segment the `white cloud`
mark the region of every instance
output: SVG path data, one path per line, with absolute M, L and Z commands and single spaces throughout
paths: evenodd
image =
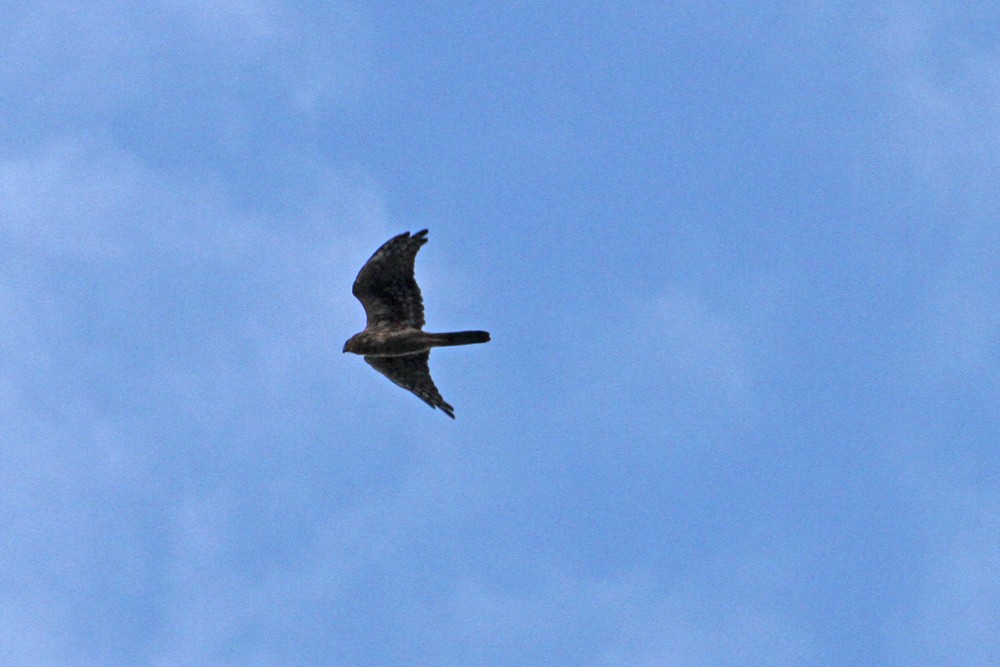
M 302 194 L 283 209 L 251 212 L 233 204 L 215 177 L 162 173 L 105 140 L 67 136 L 0 164 L 0 234 L 4 248 L 0 265 L 0 360 L 0 462 L 0 505 L 6 538 L 1 592 L 7 613 L 18 613 L 17 630 L 0 634 L 0 652 L 53 663 L 90 655 L 96 663 L 111 660 L 127 645 L 135 652 L 160 633 L 157 618 L 167 609 L 177 636 L 191 636 L 186 655 L 207 655 L 247 620 L 244 579 L 219 575 L 228 567 L 219 545 L 238 530 L 231 507 L 233 489 L 249 482 L 242 475 L 216 475 L 218 468 L 236 465 L 252 478 L 268 467 L 268 447 L 285 447 L 310 434 L 316 420 L 287 420 L 306 390 L 320 382 L 325 401 L 343 401 L 350 392 L 334 371 L 342 338 L 360 319 L 349 292 L 358 253 L 386 228 L 378 194 L 363 175 L 327 170 L 308 172 Z
M 163 2 L 148 0 L 136 3 L 106 1 L 92 3 L 48 2 L 0 12 L 0 86 L 15 103 L 7 110 L 20 126 L 74 128 L 113 124 L 119 132 L 150 131 L 155 128 L 130 114 L 157 116 L 160 126 L 186 128 L 199 123 L 219 132 L 240 133 L 257 120 L 249 111 L 262 103 L 278 103 L 269 117 L 270 124 L 280 124 L 283 118 L 316 113 L 356 97 L 368 75 L 366 26 L 363 13 L 349 3 L 330 3 L 309 13 L 298 12 L 279 2 L 229 3 L 210 1 Z
M 993 488 L 978 492 L 962 491 L 937 495 L 941 501 L 929 521 L 930 549 L 921 569 L 925 587 L 917 608 L 917 639 L 913 664 L 993 665 L 1000 656 L 1000 579 L 996 576 L 1000 569 L 1000 506 Z
M 920 376 L 942 379 L 947 376 L 986 377 L 1000 369 L 995 352 L 1000 341 L 1000 260 L 992 249 L 1000 246 L 1000 194 L 994 186 L 1000 177 L 1000 80 L 1000 51 L 992 40 L 978 39 L 979 12 L 956 11 L 949 5 L 919 2 L 892 3 L 886 22 L 875 40 L 875 55 L 884 63 L 887 82 L 885 148 L 896 151 L 910 182 L 908 209 L 936 243 L 926 269 L 930 276 L 921 320 L 914 328 L 915 344 L 911 351 Z
M 467 575 L 456 578 L 445 593 L 425 599 L 405 628 L 412 645 L 424 649 L 423 659 L 438 664 L 506 664 L 527 662 L 616 666 L 681 664 L 688 665 L 798 665 L 815 663 L 815 651 L 809 631 L 796 624 L 794 610 L 783 607 L 778 591 L 769 589 L 775 574 L 782 583 L 789 574 L 774 572 L 775 564 L 726 563 L 722 568 L 733 581 L 729 585 L 710 580 L 722 573 L 637 573 L 627 576 L 595 577 L 561 569 L 548 560 L 545 569 L 527 574 L 521 583 L 506 586 Z M 742 578 L 762 575 L 764 582 Z
M 314 480 L 276 478 L 235 495 L 228 490 L 193 490 L 171 505 L 169 518 L 172 548 L 166 580 L 170 593 L 153 645 L 151 664 L 257 664 L 320 659 L 326 664 L 337 664 L 337 657 L 379 652 L 368 645 L 370 638 L 351 635 L 355 623 L 374 633 L 399 634 L 397 614 L 411 603 L 421 569 L 431 566 L 419 549 L 427 547 L 426 533 L 452 528 L 478 504 L 482 491 L 466 479 L 459 451 L 436 442 L 408 442 L 417 447 L 409 467 L 390 483 L 369 486 L 350 494 L 338 493 L 317 506 L 313 497 L 327 492 L 308 487 Z M 269 524 L 269 514 L 247 498 L 248 491 L 265 496 L 277 505 L 280 525 Z M 395 603 L 384 618 L 371 617 L 372 596 L 389 598 Z M 296 540 L 273 543 L 282 529 L 293 529 Z M 451 566 L 442 563 L 440 577 L 452 576 Z M 259 542 L 272 542 L 271 549 L 258 549 Z M 338 464 L 347 459 L 343 452 L 334 458 Z M 350 615 L 347 628 L 338 620 Z M 250 516 L 258 523 L 241 525 Z
M 995 129 L 1000 118 L 1000 78 L 997 74 L 1000 52 L 991 41 L 976 40 L 977 12 L 954 12 L 951 6 L 917 2 L 894 3 L 881 30 L 876 35 L 874 56 L 884 63 L 887 85 L 889 146 L 901 149 L 922 189 L 953 200 L 946 208 L 958 214 L 952 223 L 959 227 L 976 222 L 963 219 L 984 205 L 996 208 L 999 199 L 991 185 L 1000 174 L 1000 160 L 996 159 L 1000 138 Z
M 216 39 L 223 34 L 231 36 L 242 35 L 249 41 L 264 40 L 287 31 L 289 21 L 288 10 L 281 4 L 264 0 L 247 0 L 238 4 L 224 0 L 172 0 L 165 2 L 156 2 L 159 6 L 183 16 L 195 23 L 208 39 Z
M 996 574 L 1000 569 L 1000 509 L 995 501 L 998 491 L 989 441 L 1000 384 L 1000 255 L 1000 193 L 995 186 L 1000 175 L 1000 52 L 994 40 L 982 39 L 981 27 L 996 18 L 996 8 L 986 5 L 976 9 L 941 3 L 893 2 L 887 23 L 876 41 L 876 52 L 886 65 L 888 113 L 884 144 L 899 152 L 899 163 L 910 177 L 910 209 L 925 229 L 934 229 L 918 297 L 916 316 L 899 351 L 899 388 L 911 401 L 891 428 L 901 432 L 891 436 L 899 445 L 892 466 L 908 487 L 923 530 L 922 550 L 916 550 L 912 573 L 918 582 L 890 641 L 900 664 L 995 665 L 1000 654 L 1000 588 Z
M 959 261 L 963 266 L 946 268 L 924 305 L 927 315 L 923 339 L 914 352 L 915 373 L 932 384 L 940 382 L 947 384 L 958 378 L 981 381 L 980 390 L 997 397 L 996 374 L 1000 369 L 1000 280 L 993 277 L 1000 274 L 1000 262 L 988 257 L 976 257 L 984 247 L 969 248 Z M 1000 244 L 1000 233 L 995 242 Z
M 652 321 L 656 322 L 660 339 L 654 353 L 657 359 L 672 371 L 671 375 L 701 378 L 714 394 L 723 399 L 723 404 L 737 409 L 742 413 L 749 411 L 752 395 L 751 372 L 748 358 L 747 335 L 693 292 L 674 288 L 661 297 Z
M 789 611 L 737 602 L 721 606 L 706 605 L 695 597 L 665 602 L 653 613 L 623 631 L 617 647 L 609 651 L 601 660 L 600 665 L 648 667 L 671 664 L 698 666 L 727 665 L 785 665 L 790 666 L 816 663 L 815 650 L 807 635 L 797 628 Z
M 152 664 L 201 663 L 270 664 L 301 651 L 280 637 L 325 636 L 326 629 L 309 625 L 315 607 L 338 604 L 354 593 L 374 563 L 394 561 L 421 527 L 410 522 L 449 520 L 436 515 L 440 507 L 466 507 L 482 491 L 464 487 L 438 441 L 424 452 L 429 459 L 374 494 L 351 491 L 358 462 L 368 466 L 393 445 L 375 431 L 395 428 L 390 421 L 355 420 L 370 431 L 360 438 L 344 432 L 344 417 L 367 388 L 344 382 L 339 345 L 364 317 L 349 288 L 360 263 L 389 231 L 380 195 L 363 172 L 314 167 L 288 203 L 249 211 L 229 199 L 218 178 L 161 172 L 106 140 L 69 136 L 0 164 L 3 261 L 0 265 L 0 317 L 5 333 L 0 345 L 0 421 L 7 426 L 0 438 L 0 496 L 7 546 L 3 551 L 5 611 L 18 617 L 0 637 L 0 651 L 26 662 L 115 661 L 120 654 L 147 655 Z M 274 526 L 245 525 L 249 517 L 268 517 L 268 507 L 301 512 Z M 253 561 L 240 541 L 254 533 L 275 541 Z M 343 488 L 344 497 L 314 497 Z
M 901 445 L 892 453 L 898 458 L 891 462 L 903 487 L 911 492 L 908 502 L 913 508 L 922 548 L 914 550 L 905 575 L 914 584 L 906 592 L 906 604 L 890 619 L 886 629 L 887 652 L 898 664 L 993 665 L 1000 654 L 1000 584 L 1000 513 L 995 480 L 988 467 L 962 465 L 953 460 L 953 451 L 965 449 L 961 443 L 928 441 L 926 437 L 910 436 L 894 438 Z
M 697 423 L 722 425 L 747 424 L 755 418 L 762 404 L 756 373 L 755 339 L 750 322 L 739 322 L 695 287 L 672 285 L 654 298 L 632 304 L 624 322 L 613 319 L 594 344 L 604 351 L 589 361 L 598 365 L 591 374 L 595 383 L 584 388 L 592 400 L 647 406 L 650 420 L 669 422 L 683 430 Z M 683 406 L 685 414 L 676 413 Z

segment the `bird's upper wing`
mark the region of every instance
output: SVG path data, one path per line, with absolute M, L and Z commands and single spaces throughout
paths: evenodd
M 422 245 L 427 242 L 426 229 L 411 235 L 408 231 L 392 238 L 379 248 L 361 269 L 353 285 L 353 293 L 361 302 L 365 309 L 367 317 L 367 328 L 378 328 L 385 325 L 421 328 L 424 324 L 424 313 L 421 293 L 414 277 L 414 263 L 416 254 Z
M 433 408 L 439 408 L 454 420 L 454 411 L 452 406 L 443 400 L 431 377 L 428 364 L 429 351 L 419 353 L 402 356 L 384 357 L 364 356 L 365 361 L 379 372 L 396 384 L 410 391 L 424 401 Z

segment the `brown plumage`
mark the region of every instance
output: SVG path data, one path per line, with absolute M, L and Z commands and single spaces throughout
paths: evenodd
M 414 276 L 415 255 L 426 241 L 426 229 L 411 235 L 405 232 L 392 238 L 380 247 L 362 268 L 354 283 L 352 291 L 364 307 L 367 317 L 366 328 L 346 341 L 343 350 L 364 356 L 366 362 L 393 382 L 410 391 L 434 408 L 439 408 L 454 420 L 453 407 L 443 400 L 430 375 L 428 361 L 431 348 L 489 342 L 490 334 L 484 331 L 469 331 L 446 333 L 432 333 L 421 331 L 425 324 L 422 297 Z

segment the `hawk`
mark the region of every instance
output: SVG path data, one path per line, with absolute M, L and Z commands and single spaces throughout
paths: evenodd
M 421 292 L 414 277 L 414 264 L 417 251 L 428 241 L 425 229 L 412 235 L 408 232 L 397 235 L 382 245 L 363 266 L 354 283 L 352 291 L 362 304 L 367 316 L 366 328 L 346 341 L 343 351 L 363 355 L 366 362 L 394 383 L 413 393 L 433 408 L 439 408 L 454 420 L 454 407 L 444 401 L 431 377 L 428 362 L 431 348 L 489 342 L 491 336 L 485 331 L 467 331 L 447 333 L 429 333 L 421 330 L 425 323 Z

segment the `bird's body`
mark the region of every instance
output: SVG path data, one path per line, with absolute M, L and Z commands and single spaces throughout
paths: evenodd
M 486 332 L 474 331 L 437 334 L 425 332 L 419 329 L 407 328 L 409 329 L 364 331 L 357 334 L 346 342 L 345 351 L 366 356 L 383 357 L 404 356 L 428 350 L 433 347 L 440 347 L 489 342 L 489 336 Z
M 484 331 L 469 331 L 446 333 L 423 332 L 424 320 L 422 297 L 414 276 L 414 262 L 417 251 L 427 241 L 425 229 L 412 235 L 406 232 L 391 239 L 381 246 L 361 269 L 351 290 L 365 308 L 367 319 L 366 328 L 346 341 L 343 351 L 362 355 L 367 363 L 398 385 L 410 391 L 433 407 L 441 409 L 454 419 L 453 407 L 444 401 L 433 382 L 428 366 L 429 352 L 432 347 L 454 346 L 489 342 L 490 334 Z

